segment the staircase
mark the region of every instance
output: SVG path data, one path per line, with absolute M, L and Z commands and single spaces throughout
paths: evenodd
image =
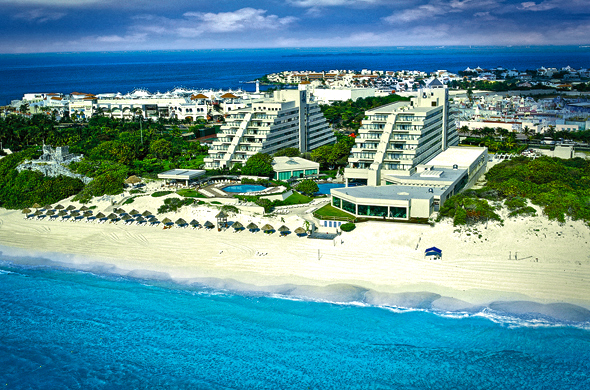
M 225 153 L 223 158 L 220 162 L 220 166 L 224 166 L 229 167 L 229 163 L 230 163 L 233 157 L 235 151 L 240 142 L 243 135 L 248 125 L 253 114 L 251 113 L 246 113 L 244 118 L 232 140 L 230 145 Z
M 394 114 L 388 116 L 383 132 L 380 137 L 380 139 L 374 159 L 370 166 L 369 170 L 368 185 L 373 186 L 379 185 L 380 181 L 380 172 L 381 168 L 390 139 L 392 133 L 395 125 L 396 119 L 398 114 Z

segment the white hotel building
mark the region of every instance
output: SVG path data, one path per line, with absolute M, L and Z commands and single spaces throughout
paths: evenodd
M 363 122 L 350 156 L 348 166 L 343 173 L 347 181 L 353 179 L 374 186 L 385 184 L 384 175 L 410 175 L 417 165 L 424 163 L 451 146 L 458 145 L 459 139 L 454 120 L 449 114 L 448 91 L 439 81 L 433 87 L 421 89 L 416 97 L 409 102 L 398 102 L 376 108 L 365 112 L 366 118 Z
M 226 122 L 222 127 L 217 141 L 214 141 L 209 150 L 209 157 L 205 158 L 206 168 L 211 169 L 225 167 L 230 168 L 237 163 L 245 163 L 248 158 L 257 153 L 265 153 L 272 154 L 282 149 L 290 147 L 298 148 L 302 152 L 306 152 L 323 145 L 334 143 L 336 140 L 317 103 L 311 102 L 306 91 L 302 90 L 283 90 L 274 92 L 273 98 L 250 101 L 245 107 L 230 111 L 226 118 Z

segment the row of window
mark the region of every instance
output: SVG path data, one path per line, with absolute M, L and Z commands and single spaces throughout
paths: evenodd
M 378 217 L 385 218 L 400 218 L 407 219 L 407 208 L 405 207 L 386 206 L 370 205 L 363 205 L 361 204 L 357 205 L 353 203 L 335 196 L 332 196 L 332 203 L 334 207 L 339 208 L 352 214 L 360 216 Z

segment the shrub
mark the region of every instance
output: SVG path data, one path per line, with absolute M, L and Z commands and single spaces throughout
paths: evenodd
M 526 207 L 527 206 L 527 202 L 526 198 L 515 196 L 517 197 L 510 198 L 505 201 L 506 208 L 507 206 L 509 210 L 515 210 Z
M 134 198 L 133 197 L 126 199 L 122 204 L 124 205 L 133 203 L 134 202 Z
M 340 227 L 341 230 L 345 232 L 349 232 L 355 229 L 356 227 L 357 226 L 353 223 L 349 223 L 351 222 L 343 224 Z
M 185 198 L 184 199 L 178 198 L 169 198 L 164 200 L 164 204 L 158 208 L 158 213 L 163 213 L 175 211 L 184 206 L 187 206 L 195 203 L 195 199 Z
M 514 217 L 520 215 L 526 216 L 524 215 L 534 216 L 536 215 L 536 211 L 533 207 L 529 206 L 521 208 L 520 208 L 513 211 L 509 213 L 509 217 Z
M 303 193 L 308 195 L 312 195 L 320 190 L 317 184 L 317 183 L 312 180 L 307 179 L 302 181 L 297 185 L 297 190 Z
M 232 205 L 225 205 L 221 207 L 221 210 L 227 213 L 239 214 L 240 210 L 236 207 Z

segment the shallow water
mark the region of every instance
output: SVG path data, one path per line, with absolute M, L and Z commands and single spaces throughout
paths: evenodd
M 441 316 L 427 311 L 412 311 L 359 304 L 341 304 L 293 299 L 282 295 L 238 294 L 199 285 L 180 285 L 173 282 L 139 279 L 39 266 L 25 266 L 3 261 L 0 265 L 0 381 L 7 388 L 122 388 L 283 389 L 296 388 L 339 389 L 421 389 L 425 388 L 490 389 L 538 388 L 557 389 L 590 389 L 590 331 L 545 321 L 542 326 L 531 326 L 535 322 L 491 312 L 472 315 Z

